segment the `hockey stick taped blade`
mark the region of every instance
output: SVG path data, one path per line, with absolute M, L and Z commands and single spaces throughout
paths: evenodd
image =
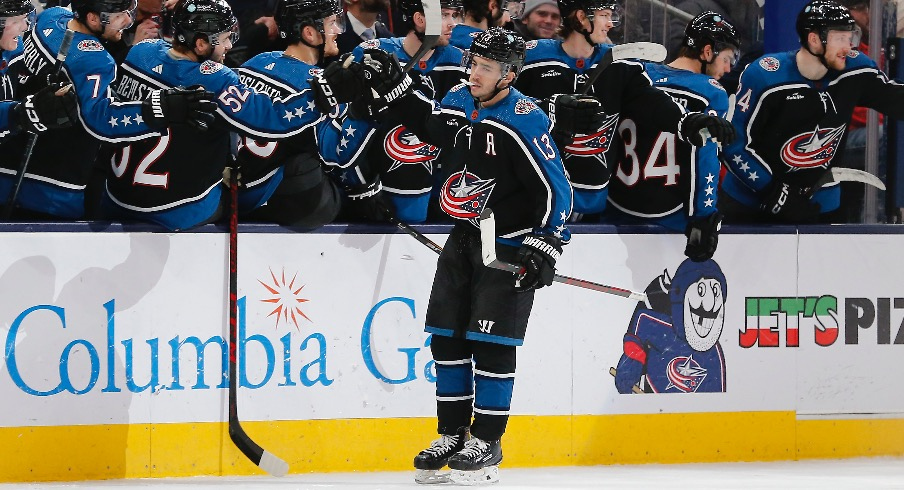
M 485 266 L 489 266 L 496 260 L 495 241 L 495 219 L 491 209 L 485 207 L 480 216 L 480 229 L 482 252 L 482 259 Z
M 405 72 L 409 71 L 421 58 L 427 51 L 434 48 L 442 31 L 442 12 L 439 0 L 423 0 L 422 3 L 426 23 L 424 36 L 420 47 L 408 62 L 404 65 L 403 70 Z
M 657 43 L 647 42 L 636 42 L 612 46 L 611 50 L 613 53 L 613 60 L 630 59 L 637 59 L 655 62 L 660 62 L 664 61 L 667 55 L 667 49 L 662 45 Z
M 273 476 L 280 477 L 284 476 L 288 473 L 289 467 L 288 463 L 287 463 L 278 457 L 270 453 L 265 450 L 258 465 L 262 469 Z
M 425 36 L 440 36 L 442 29 L 442 17 L 441 6 L 439 0 L 423 0 L 422 2 L 426 23 L 425 32 Z

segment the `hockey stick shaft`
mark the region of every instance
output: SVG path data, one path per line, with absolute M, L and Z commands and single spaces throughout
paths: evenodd
M 37 140 L 37 134 L 30 133 L 22 161 L 17 171 L 15 181 L 9 195 L 4 212 L 3 219 L 8 221 L 12 214 L 18 195 L 20 187 L 24 179 L 25 173 L 33 153 Z M 64 62 L 68 55 L 74 35 L 74 31 L 68 28 L 64 34 L 56 59 L 53 71 L 53 76 L 58 77 L 62 69 Z
M 237 309 L 237 257 L 238 211 L 238 170 L 233 168 L 229 170 L 230 213 L 229 228 L 229 377 L 228 410 L 228 429 L 230 438 L 238 449 L 252 462 L 273 476 L 284 476 L 288 471 L 288 465 L 285 461 L 263 449 L 248 436 L 241 425 L 237 410 L 237 390 L 238 386 L 237 367 Z
M 420 47 L 408 62 L 403 66 L 403 72 L 408 72 L 421 58 L 426 52 L 434 48 L 441 34 L 442 28 L 442 12 L 439 0 L 422 0 L 423 12 L 426 22 L 424 37 Z
M 596 81 L 601 75 L 614 61 L 624 59 L 635 59 L 647 61 L 660 62 L 664 60 L 667 54 L 666 48 L 660 44 L 648 42 L 637 42 L 613 46 L 605 53 L 594 69 L 590 74 L 581 94 L 587 95 Z
M 426 236 L 419 232 L 409 225 L 400 221 L 390 214 L 387 213 L 387 218 L 389 222 L 432 250 L 438 255 L 442 253 L 442 247 L 428 238 Z
M 480 230 L 483 262 L 486 266 L 511 272 L 515 274 L 520 274 L 522 269 L 520 266 L 498 260 L 496 254 L 495 219 L 491 208 L 485 208 L 482 212 L 480 218 Z M 555 274 L 553 281 L 561 283 L 640 301 L 647 301 L 646 294 L 632 291 L 627 289 L 610 286 L 573 277 Z

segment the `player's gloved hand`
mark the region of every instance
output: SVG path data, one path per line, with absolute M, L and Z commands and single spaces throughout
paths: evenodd
M 523 292 L 534 290 L 552 284 L 555 274 L 555 265 L 562 252 L 561 240 L 555 236 L 549 235 L 528 234 L 523 240 L 517 254 L 516 263 L 523 267 L 516 279 L 516 291 Z
M 809 189 L 775 180 L 773 180 L 767 188 L 760 205 L 761 211 L 772 216 L 779 221 L 790 223 L 805 223 L 814 222 L 820 213 L 820 205 L 810 199 Z
M 348 105 L 349 115 L 352 119 L 362 119 L 374 121 L 380 123 L 385 119 L 386 113 L 388 106 L 382 99 L 377 99 L 366 93 Z
M 688 222 L 685 231 L 687 238 L 687 243 L 684 254 L 694 262 L 702 262 L 711 259 L 716 250 L 718 243 L 718 237 L 721 226 L 722 217 L 721 213 L 717 212 L 706 217 L 693 219 Z
M 706 140 L 701 132 L 702 130 L 706 130 L 711 138 L 723 145 L 731 144 L 734 140 L 736 135 L 732 124 L 727 120 L 717 116 L 709 115 L 697 112 L 691 112 L 684 115 L 680 121 L 678 127 L 678 134 L 679 138 L 695 146 L 704 146 Z
M 147 124 L 153 128 L 167 127 L 176 124 L 188 124 L 200 130 L 205 130 L 214 122 L 214 112 L 218 106 L 213 101 L 214 94 L 200 86 L 194 86 L 186 88 L 163 89 L 152 91 L 150 98 L 142 104 L 142 116 Z
M 14 113 L 13 124 L 17 125 L 19 129 L 32 133 L 39 133 L 51 129 L 65 128 L 71 126 L 77 119 L 77 99 L 71 84 L 54 83 L 43 88 L 34 94 L 26 96 L 24 100 L 13 109 Z
M 310 83 L 312 89 L 314 93 L 314 101 L 319 111 L 325 114 L 332 112 L 334 108 L 340 104 L 351 102 L 357 99 L 365 89 L 363 81 L 363 69 L 360 64 L 352 61 L 351 53 L 347 53 L 339 59 L 328 65 L 326 69 L 314 76 Z
M 371 89 L 375 99 L 379 99 L 390 105 L 412 90 L 412 79 L 402 69 L 396 56 L 379 49 L 365 49 L 363 62 L 364 68 L 364 77 Z
M 598 99 L 592 96 L 576 94 L 556 94 L 548 98 L 542 100 L 542 104 L 547 110 L 548 115 L 553 126 L 553 131 L 567 133 L 571 135 L 578 134 L 595 134 L 603 124 L 606 115 L 602 106 Z
M 355 216 L 369 221 L 378 222 L 384 222 L 394 215 L 391 210 L 391 203 L 387 202 L 383 195 L 381 181 L 379 179 L 369 184 L 348 186 L 344 189 L 349 199 L 348 204 L 350 208 L 350 212 Z

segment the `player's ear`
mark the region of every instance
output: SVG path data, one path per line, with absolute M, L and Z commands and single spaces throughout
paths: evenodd
M 318 44 L 321 40 L 319 38 L 320 31 L 311 25 L 305 25 L 302 29 L 301 34 L 301 38 L 305 40 L 308 43 L 314 45 Z
M 816 50 L 822 43 L 819 34 L 815 32 L 809 32 L 807 38 L 808 43 L 811 49 L 812 50 Z
M 101 23 L 100 16 L 97 12 L 88 12 L 86 16 L 86 22 L 91 28 L 95 29 L 99 29 L 103 27 Z
M 207 49 L 210 45 L 209 41 L 202 36 L 199 36 L 195 38 L 193 47 L 196 54 L 201 53 L 205 53 Z
M 701 58 L 708 63 L 715 61 L 714 51 L 713 50 L 712 45 L 708 44 L 701 50 Z
M 414 24 L 419 32 L 424 32 L 426 28 L 426 18 L 422 12 L 414 12 L 413 18 Z

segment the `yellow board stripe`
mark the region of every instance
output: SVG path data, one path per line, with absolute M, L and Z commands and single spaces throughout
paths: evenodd
M 796 420 L 794 412 L 774 412 L 702 413 L 637 415 L 513 416 L 503 442 L 504 466 L 521 467 L 612 464 L 759 461 L 894 455 L 904 455 L 904 419 L 848 420 Z M 0 482 L 50 481 L 210 475 L 247 475 L 261 473 L 231 443 L 224 423 L 178 423 L 115 425 L 0 428 L 0 462 Z M 436 437 L 434 418 L 406 418 L 257 422 L 243 422 L 244 429 L 259 444 L 289 462 L 291 473 L 370 471 L 395 471 L 411 469 L 413 456 Z

